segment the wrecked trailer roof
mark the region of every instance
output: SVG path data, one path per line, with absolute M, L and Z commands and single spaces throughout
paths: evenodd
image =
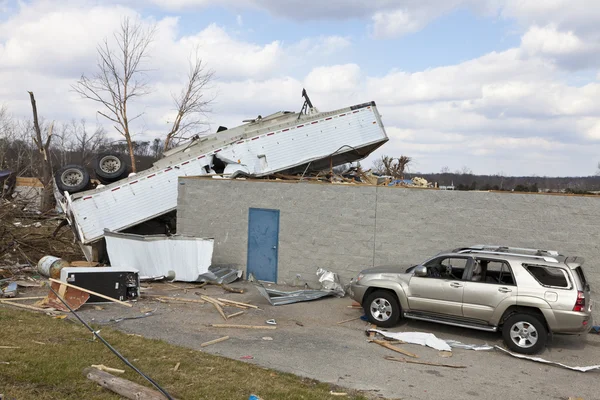
M 320 112 L 313 108 L 307 113 L 280 112 L 264 118 L 257 118 L 241 126 L 201 138 L 169 151 L 166 157 L 156 162 L 152 168 L 100 188 L 70 195 L 57 193 L 55 195 L 71 224 L 79 241 L 83 244 L 90 244 L 103 238 L 105 228 L 117 232 L 177 209 L 177 184 L 179 176 L 198 176 L 222 173 L 229 176 L 261 177 L 280 172 L 291 173 L 323 169 L 335 165 L 362 159 L 389 140 L 374 102 L 369 102 L 328 112 Z

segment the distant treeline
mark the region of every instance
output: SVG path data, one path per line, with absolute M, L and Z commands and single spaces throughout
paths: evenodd
M 434 173 L 430 174 L 412 173 L 405 173 L 407 179 L 418 176 L 426 179 L 430 182 L 437 182 L 438 186 L 454 186 L 456 190 L 493 190 L 527 192 L 535 192 L 544 191 L 583 194 L 600 191 L 600 176 L 576 177 L 547 177 L 531 176 L 515 177 L 495 175 L 480 175 L 456 173 Z

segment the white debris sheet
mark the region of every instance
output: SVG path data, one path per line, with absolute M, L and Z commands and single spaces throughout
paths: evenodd
M 457 348 L 470 350 L 481 351 L 487 351 L 492 350 L 495 348 L 492 346 L 487 344 L 481 345 L 464 344 L 464 343 L 454 340 L 445 340 L 445 342 L 453 348 Z
M 140 276 L 151 277 L 163 275 L 172 280 L 192 282 L 198 280 L 199 276 L 208 272 L 211 265 L 214 243 L 213 239 L 206 239 L 180 235 L 169 236 L 163 235 L 139 235 L 119 233 L 105 231 L 106 244 L 111 266 L 120 267 L 128 267 L 138 269 Z
M 553 365 L 572 370 L 582 372 L 586 372 L 592 370 L 600 369 L 600 365 L 589 366 L 585 367 L 578 367 L 580 366 L 574 367 L 570 366 L 560 363 L 546 360 L 542 358 L 529 356 L 521 354 L 514 353 L 507 350 L 501 347 L 496 345 L 495 348 L 516 358 L 525 359 L 542 363 L 546 364 Z
M 440 351 L 452 351 L 451 347 L 443 340 L 438 338 L 434 335 L 430 333 L 416 332 L 388 332 L 372 329 L 368 332 L 376 332 L 382 335 L 382 336 L 396 340 L 400 340 L 404 342 L 413 344 L 417 344 L 430 347 Z

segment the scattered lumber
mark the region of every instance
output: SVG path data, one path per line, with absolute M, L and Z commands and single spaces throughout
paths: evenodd
M 201 295 L 200 298 L 212 304 L 216 304 L 222 307 L 226 305 L 224 304 L 220 301 L 204 295 Z
M 49 278 L 50 281 L 55 283 L 76 289 L 90 294 L 122 305 L 127 307 L 131 307 L 134 305 L 113 298 L 96 292 L 73 285 L 69 283 L 60 281 L 53 278 Z
M 391 361 L 401 362 L 406 363 L 416 364 L 432 366 L 444 367 L 460 369 L 461 368 L 466 368 L 466 366 L 459 365 L 455 365 L 436 363 L 423 361 L 409 360 L 410 359 L 399 358 L 390 356 L 386 356 L 385 359 Z
M 241 315 L 245 313 L 245 311 L 241 311 L 228 315 L 227 316 L 228 319 Z
M 169 302 L 170 301 L 177 302 L 192 303 L 205 304 L 205 301 L 201 300 L 193 299 L 188 299 L 176 298 L 164 296 L 147 296 L 150 297 Z
M 218 343 L 222 342 L 229 339 L 229 336 L 225 336 L 223 337 L 206 342 L 203 343 L 199 346 L 201 347 L 205 347 Z
M 417 358 L 419 357 L 415 354 L 404 350 L 390 344 L 383 340 L 372 339 L 371 342 L 378 344 L 381 346 L 391 350 L 405 355 L 413 358 Z
M 16 346 L 0 346 L 0 349 L 20 349 L 20 347 Z
M 41 312 L 46 312 L 53 311 L 56 310 L 52 308 L 48 309 L 41 308 L 23 304 L 15 303 L 14 301 L 0 300 L 0 304 L 10 305 L 10 306 L 27 309 L 29 310 Z
M 125 370 L 108 367 L 102 364 L 98 365 L 91 365 L 92 368 L 96 368 L 96 369 L 110 373 L 118 373 L 120 374 L 125 373 Z
M 97 383 L 101 386 L 128 399 L 135 400 L 143 399 L 148 400 L 164 400 L 165 396 L 161 393 L 155 390 L 146 387 L 125 379 L 117 377 L 99 369 L 89 367 L 84 369 L 83 373 L 88 379 Z
M 244 290 L 242 289 L 232 288 L 223 284 L 219 285 L 226 291 L 233 293 L 242 294 L 244 293 Z
M 213 305 L 225 321 L 228 319 L 220 305 L 216 303 L 212 303 Z
M 180 362 L 176 362 L 178 363 L 174 366 L 173 370 L 174 372 L 178 371 L 180 364 Z
M 45 298 L 44 296 L 36 296 L 32 297 L 18 297 L 7 299 L 1 299 L 4 301 L 11 301 L 9 302 L 16 301 L 35 300 L 37 300 Z
M 244 307 L 248 308 L 259 309 L 261 309 L 259 307 L 249 304 L 235 301 L 231 300 L 224 299 L 220 298 L 217 298 L 218 301 Z
M 278 327 L 274 326 L 263 326 L 245 325 L 225 324 L 210 324 L 209 326 L 217 328 L 229 328 L 250 329 L 263 329 L 274 330 Z

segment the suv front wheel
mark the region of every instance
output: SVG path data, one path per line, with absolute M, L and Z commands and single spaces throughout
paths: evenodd
M 535 354 L 541 351 L 546 346 L 548 334 L 544 323 L 539 318 L 530 314 L 518 313 L 509 317 L 504 323 L 502 333 L 504 341 L 509 349 L 518 353 L 525 354 Z
M 377 290 L 368 296 L 363 305 L 363 307 L 369 321 L 377 326 L 389 328 L 395 326 L 400 317 L 400 306 L 396 297 L 391 292 L 383 290 Z

